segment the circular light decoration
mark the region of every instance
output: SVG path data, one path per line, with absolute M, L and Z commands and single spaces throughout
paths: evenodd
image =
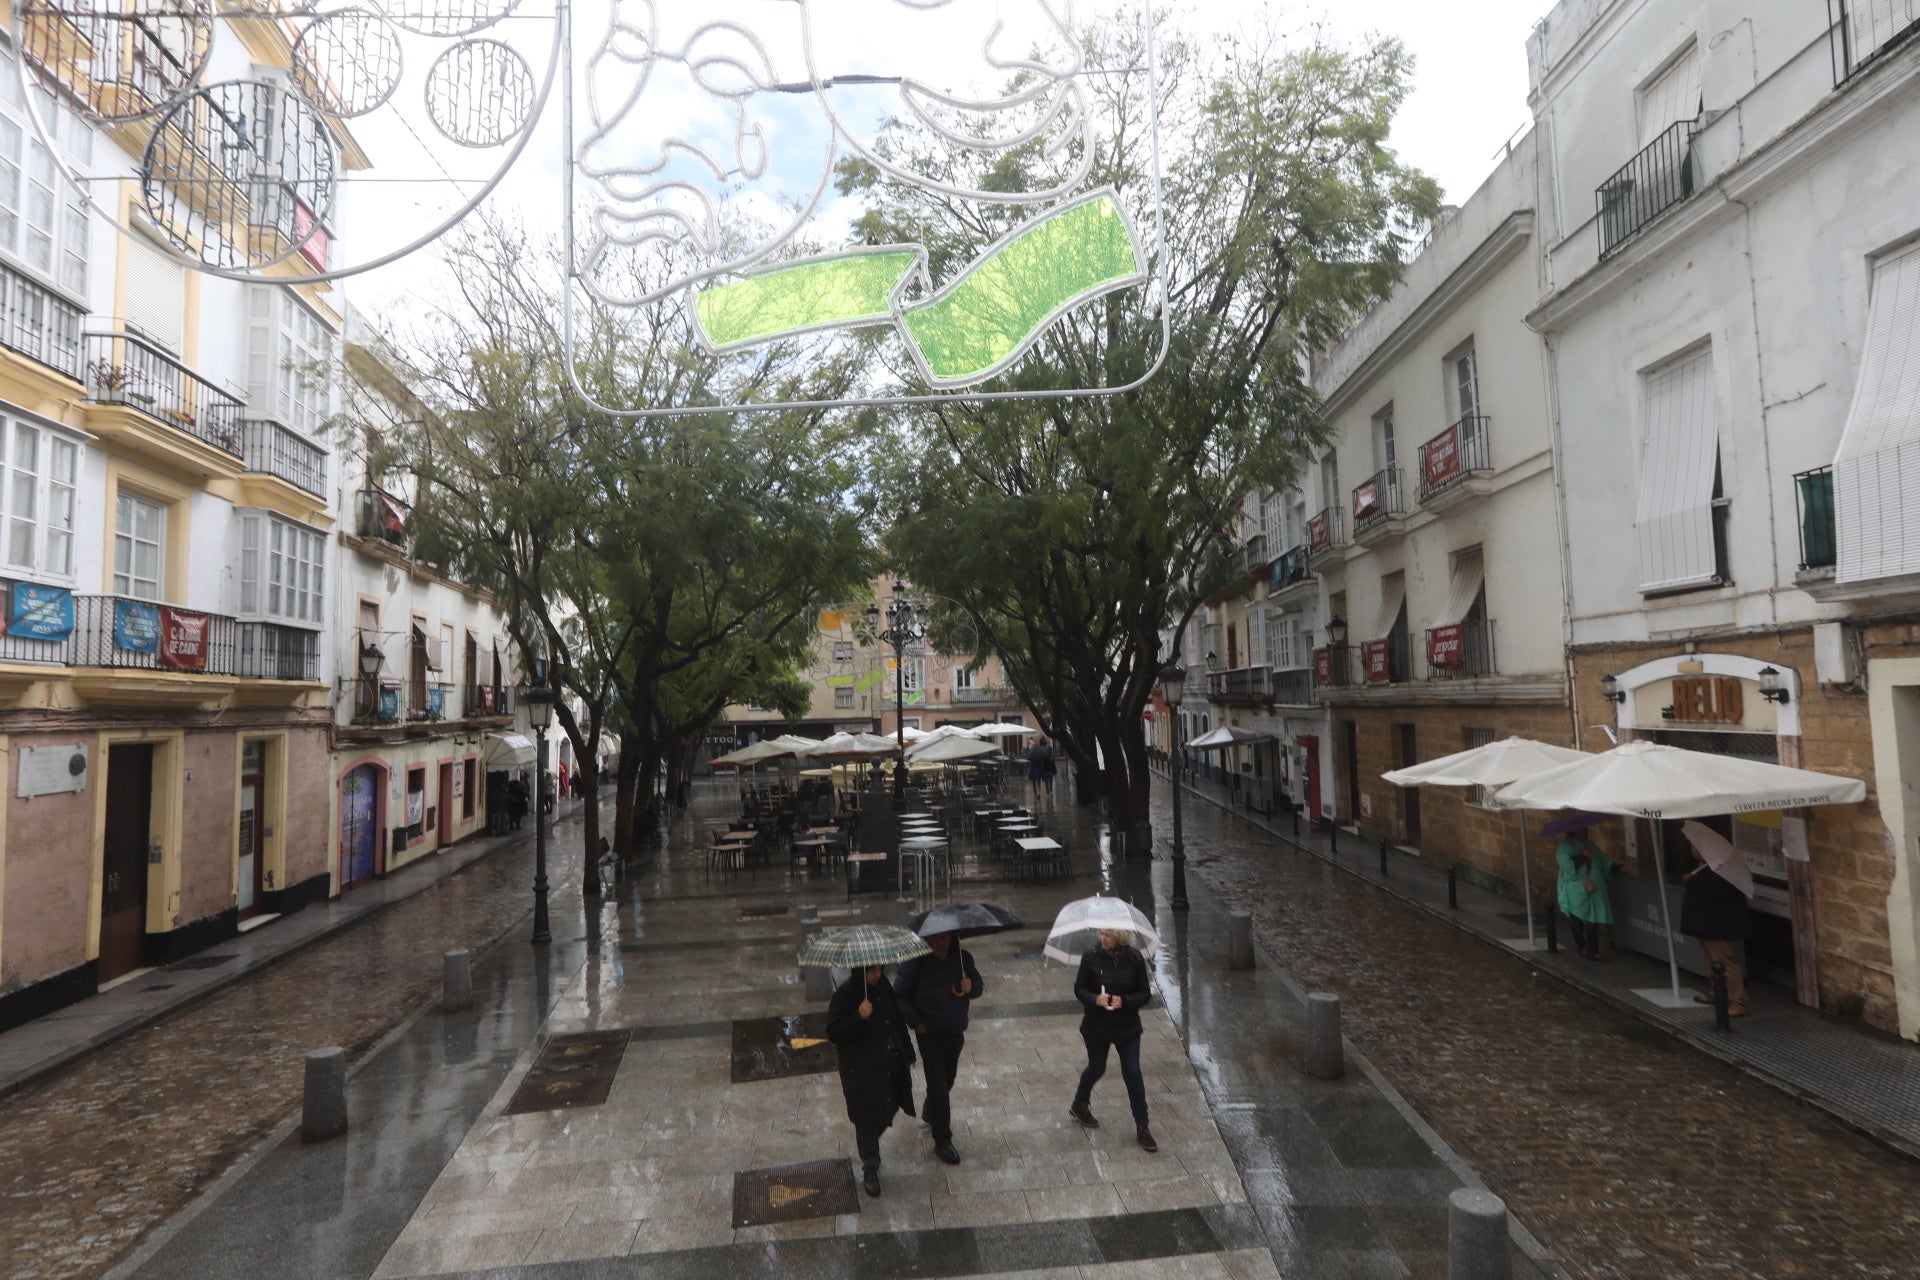
M 443 52 L 428 73 L 425 90 L 427 111 L 436 128 L 449 140 L 467 147 L 482 148 L 499 145 L 519 133 L 528 123 L 536 93 L 534 77 L 523 57 L 511 47 L 493 40 L 469 40 Z
M 374 111 L 388 100 L 401 80 L 402 58 L 399 32 L 387 18 L 363 8 L 352 8 L 321 15 L 306 25 L 292 50 L 291 73 L 297 87 L 307 100 L 328 115 L 353 118 Z
M 479 31 L 499 21 L 512 11 L 518 0 L 401 0 L 392 16 L 395 22 L 409 31 L 422 35 L 440 37 L 463 36 Z
M 181 252 L 210 266 L 226 269 L 262 269 L 291 257 L 317 235 L 332 212 L 337 168 L 336 145 L 321 116 L 299 96 L 271 83 L 232 80 L 202 87 L 182 98 L 158 123 L 145 151 L 141 189 L 147 215 Z
M 15 9 L 15 25 L 25 63 L 49 89 L 63 93 L 93 122 L 124 122 L 151 116 L 172 106 L 200 77 L 209 55 L 214 17 L 210 0 L 28 0 Z

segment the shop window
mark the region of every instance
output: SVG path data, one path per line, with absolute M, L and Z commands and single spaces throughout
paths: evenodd
M 422 836 L 425 829 L 425 805 L 427 772 L 424 766 L 408 768 L 405 817 L 407 833 L 410 839 Z

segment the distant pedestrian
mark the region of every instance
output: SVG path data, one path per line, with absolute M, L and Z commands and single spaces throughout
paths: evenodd
M 879 1196 L 880 1137 L 900 1110 L 913 1117 L 911 1066 L 915 1060 L 911 1039 L 882 966 L 872 966 L 854 973 L 833 994 L 828 1007 L 827 1036 L 836 1046 L 839 1072 L 848 1118 L 855 1126 L 856 1148 L 863 1168 L 863 1186 L 870 1196 Z
M 1614 917 L 1611 909 L 1608 880 L 1614 864 L 1602 850 L 1584 835 L 1567 834 L 1555 849 L 1558 866 L 1558 908 L 1568 918 L 1580 957 L 1602 963 L 1610 963 L 1610 932 Z
M 1026 754 L 1028 779 L 1034 801 L 1039 802 L 1045 794 L 1050 794 L 1054 765 L 1053 748 L 1047 739 L 1043 736 L 1030 746 Z
M 1088 1054 L 1088 1064 L 1081 1075 L 1069 1114 L 1086 1129 L 1100 1127 L 1090 1111 L 1091 1091 L 1106 1070 L 1110 1050 L 1117 1052 L 1140 1146 L 1150 1153 L 1158 1149 L 1149 1127 L 1149 1113 L 1140 1061 L 1143 1028 L 1140 1012 L 1151 1000 L 1146 960 L 1130 943 L 1127 932 L 1102 929 L 1099 945 L 1083 955 L 1073 991 L 1086 1010 L 1079 1029 Z
M 1744 974 L 1738 962 L 1739 944 L 1752 936 L 1752 915 L 1745 893 L 1713 869 L 1695 847 L 1695 867 L 1685 874 L 1681 914 L 1681 930 L 1698 940 L 1709 975 L 1715 962 L 1724 965 L 1730 1016 L 1746 1016 L 1749 1012 Z M 1712 994 L 1695 994 L 1697 1003 L 1712 1003 Z
M 508 813 L 512 829 L 519 830 L 522 822 L 528 811 L 529 803 L 526 783 L 520 777 L 514 777 L 507 782 L 506 787 Z
M 555 812 L 556 804 L 555 780 L 553 774 L 545 774 L 540 780 L 540 802 L 542 815 L 551 816 Z
M 903 962 L 892 984 L 902 1018 L 915 1034 L 926 1084 L 925 1119 L 930 1129 L 936 1157 L 949 1165 L 961 1162 L 953 1141 L 950 1094 L 965 1041 L 971 1002 L 984 994 L 984 985 L 971 954 L 960 948 L 955 933 L 945 931 L 925 938 L 933 953 Z

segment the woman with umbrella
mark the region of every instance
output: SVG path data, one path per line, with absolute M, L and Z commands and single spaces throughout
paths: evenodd
M 1090 1110 L 1091 1091 L 1105 1072 L 1110 1050 L 1117 1051 L 1140 1146 L 1150 1154 L 1158 1149 L 1151 1131 L 1140 1054 L 1143 1027 L 1140 1012 L 1152 998 L 1144 949 L 1156 948 L 1159 940 L 1145 917 L 1125 902 L 1100 896 L 1069 903 L 1057 917 L 1046 946 L 1047 955 L 1064 959 L 1064 945 L 1093 935 L 1098 941 L 1081 955 L 1073 993 L 1086 1009 L 1079 1029 L 1088 1055 L 1069 1113 L 1085 1129 L 1100 1127 Z
M 1017 918 L 999 908 L 984 903 L 936 908 L 914 919 L 913 930 L 929 944 L 931 954 L 904 962 L 892 984 L 900 1013 L 917 1038 L 926 1084 L 924 1117 L 930 1129 L 936 1157 L 949 1165 L 961 1162 L 952 1140 L 950 1095 L 968 1029 L 970 1004 L 984 993 L 984 983 L 970 953 L 958 946 L 958 939 L 1023 927 Z
M 876 926 L 858 926 L 814 940 L 801 962 L 816 964 L 847 963 L 855 972 L 834 992 L 828 1007 L 827 1036 L 836 1046 L 839 1072 L 848 1118 L 854 1126 L 866 1193 L 879 1196 L 880 1138 L 900 1110 L 914 1116 L 911 1073 L 915 1050 L 891 987 L 886 981 L 884 965 L 928 952 L 925 942 L 902 929 Z
M 1609 933 L 1613 922 L 1608 883 L 1614 863 L 1584 832 L 1589 827 L 1611 819 L 1606 815 L 1575 811 L 1547 824 L 1542 834 L 1560 834 L 1562 838 L 1556 848 L 1558 907 L 1567 916 L 1580 957 L 1602 963 L 1610 962 Z

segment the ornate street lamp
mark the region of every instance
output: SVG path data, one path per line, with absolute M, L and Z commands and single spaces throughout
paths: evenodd
M 546 944 L 551 942 L 548 903 L 548 880 L 546 866 L 546 836 L 543 807 L 540 798 L 546 774 L 548 743 L 547 735 L 553 717 L 556 694 L 545 682 L 544 671 L 538 670 L 534 682 L 522 692 L 522 700 L 528 709 L 529 721 L 537 735 L 536 776 L 532 799 L 536 824 L 536 875 L 534 883 L 534 925 L 532 943 Z
M 1178 664 L 1170 664 L 1160 672 L 1162 698 L 1172 712 L 1173 744 L 1173 834 L 1171 852 L 1173 867 L 1173 893 L 1171 905 L 1176 909 L 1187 909 L 1189 905 L 1186 890 L 1185 867 L 1181 802 L 1181 724 L 1179 709 L 1183 697 L 1185 673 Z
M 918 649 L 924 641 L 928 628 L 928 608 L 926 604 L 909 600 L 903 582 L 896 580 L 884 616 L 886 627 L 881 628 L 882 612 L 877 602 L 869 604 L 865 611 L 869 632 L 893 651 L 896 661 L 896 726 L 899 755 L 894 776 L 894 794 L 896 799 L 903 799 L 907 776 L 905 760 L 904 719 L 904 655 L 910 649 Z

